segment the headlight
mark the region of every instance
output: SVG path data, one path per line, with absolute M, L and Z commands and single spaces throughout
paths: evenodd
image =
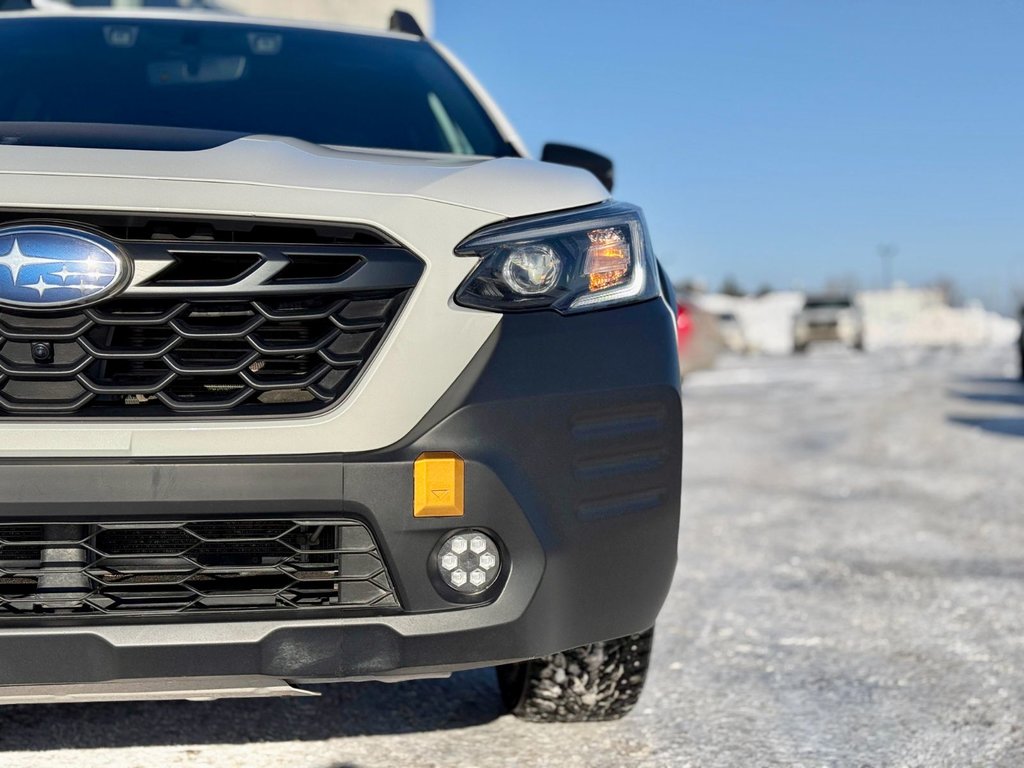
M 640 209 L 621 203 L 607 203 L 591 208 L 497 225 L 474 235 L 456 248 L 456 255 L 478 257 L 481 262 L 456 293 L 456 303 L 467 307 L 503 312 L 551 309 L 566 314 L 645 300 L 659 295 L 657 268 L 647 246 L 646 229 Z

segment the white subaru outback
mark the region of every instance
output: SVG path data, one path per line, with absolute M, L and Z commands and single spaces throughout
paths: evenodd
M 636 703 L 649 661 L 652 628 L 674 571 L 680 498 L 682 426 L 672 292 L 653 254 L 639 209 L 609 199 L 611 164 L 583 151 L 552 145 L 545 156 L 564 165 L 533 161 L 484 92 L 455 60 L 399 15 L 396 33 L 374 33 L 201 14 L 24 11 L 0 13 L 0 657 L 0 702 L 296 694 L 313 682 L 434 676 L 495 665 L 509 709 L 532 720 L 598 720 L 622 716 Z

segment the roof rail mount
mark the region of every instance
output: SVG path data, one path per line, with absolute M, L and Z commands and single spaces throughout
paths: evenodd
M 421 27 L 412 14 L 406 11 L 400 10 L 395 10 L 390 19 L 389 30 L 395 32 L 399 32 L 417 36 L 422 38 L 426 36 Z

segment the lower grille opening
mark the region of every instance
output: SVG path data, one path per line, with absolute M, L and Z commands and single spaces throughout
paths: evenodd
M 317 522 L 285 520 L 224 520 L 154 523 L 74 523 L 0 524 L 0 616 L 116 615 L 120 616 L 227 611 L 328 608 L 393 610 L 400 607 L 388 571 L 369 528 L 359 521 L 346 519 Z

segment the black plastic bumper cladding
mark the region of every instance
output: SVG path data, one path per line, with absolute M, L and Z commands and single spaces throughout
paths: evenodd
M 401 611 L 263 611 L 81 621 L 72 616 L 0 617 L 0 655 L 18 662 L 0 666 L 0 684 L 68 683 L 140 678 L 261 674 L 300 682 L 438 673 L 534 656 L 642 630 L 652 625 L 668 591 L 675 565 L 680 492 L 682 426 L 673 318 L 661 301 L 570 317 L 547 313 L 507 317 L 464 374 L 416 429 L 400 445 L 373 453 L 310 457 L 178 461 L 134 460 L 8 461 L 0 464 L 0 523 L 51 522 L 287 519 L 297 521 L 356 520 L 371 529 L 401 606 Z M 427 573 L 435 545 L 448 530 L 465 527 L 485 529 L 500 537 L 510 569 L 500 593 L 479 607 L 450 604 L 435 590 Z M 466 459 L 466 515 L 462 518 L 412 518 L 412 463 L 421 452 L 456 451 Z

